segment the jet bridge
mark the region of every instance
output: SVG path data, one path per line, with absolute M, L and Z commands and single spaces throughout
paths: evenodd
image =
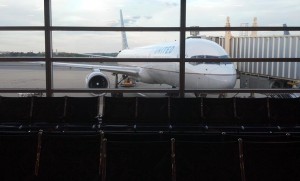
M 300 48 L 299 46 L 300 36 L 282 35 L 284 36 L 252 36 L 230 37 L 230 42 L 229 47 L 226 47 L 226 37 L 210 37 L 210 39 L 218 43 L 230 52 L 229 53 L 232 58 L 282 58 L 282 62 L 239 62 L 236 64 L 238 72 L 240 73 L 240 88 L 299 88 L 300 84 L 300 62 L 288 62 L 284 59 L 289 58 L 298 58 L 300 55 Z

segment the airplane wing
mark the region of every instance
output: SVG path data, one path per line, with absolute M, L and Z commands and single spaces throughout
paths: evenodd
M 53 66 L 65 67 L 78 68 L 90 69 L 94 70 L 98 70 L 102 71 L 115 73 L 128 75 L 131 76 L 138 76 L 138 75 L 140 71 L 140 67 L 119 66 L 118 65 L 112 66 L 114 65 L 102 65 L 84 64 L 64 63 L 60 62 L 55 62 L 54 61 Z M 42 63 L 44 64 L 43 61 Z
M 117 58 L 115 56 L 111 56 L 101 55 L 90 53 L 80 53 L 80 55 L 84 55 L 90 57 L 103 58 Z

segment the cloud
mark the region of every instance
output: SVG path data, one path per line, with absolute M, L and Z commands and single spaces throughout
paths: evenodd
M 116 20 L 109 20 L 107 21 L 106 21 L 105 25 L 106 23 L 108 27 L 119 27 L 120 25 L 120 21 Z
M 35 1 L 37 2 L 29 1 L 21 1 L 13 0 L 7 1 L 9 0 L 3 0 L 0 4 L 0 18 L 0 26 L 38 26 L 43 25 L 43 8 L 40 8 L 41 6 L 43 7 L 43 1 Z
M 144 18 L 148 20 L 154 18 L 151 16 L 144 16 Z
M 165 2 L 164 5 L 168 7 L 174 7 L 179 6 L 179 4 L 175 2 Z
M 133 16 L 132 19 L 140 19 L 142 17 L 140 16 Z
M 113 0 L 52 0 L 52 10 L 53 14 L 52 21 L 54 26 L 79 26 L 120 27 L 120 20 L 119 9 L 123 10 L 125 26 L 132 27 L 156 27 L 160 26 L 165 27 L 175 27 L 180 25 L 180 0 Z M 289 26 L 299 26 L 298 15 L 300 11 L 299 0 L 290 0 L 286 1 L 278 0 L 268 0 L 264 1 L 258 0 L 245 1 L 237 0 L 187 0 L 187 26 L 225 26 L 227 16 L 231 17 L 231 26 L 240 26 L 241 23 L 247 23 L 252 24 L 253 17 L 257 17 L 259 26 L 272 26 L 276 25 L 281 26 L 284 22 Z M 0 0 L 0 26 L 43 26 L 43 0 L 30 0 L 26 1 L 16 0 Z M 67 36 L 69 32 L 60 36 L 62 42 L 71 42 L 59 47 L 59 50 L 63 48 L 67 51 L 72 51 L 76 50 L 81 52 L 90 51 L 86 46 L 90 44 L 90 48 L 97 47 L 98 50 L 109 51 L 119 50 L 120 44 L 120 32 L 116 32 L 109 34 L 102 34 L 105 32 L 99 32 L 89 36 L 83 36 L 82 34 L 71 36 Z M 153 43 L 157 43 L 161 40 L 173 40 L 178 39 L 178 32 L 156 32 L 152 35 L 144 33 L 128 32 L 128 40 L 131 47 L 146 45 Z M 19 33 L 13 33 L 12 39 L 10 44 L 4 36 L 0 37 L 0 51 L 3 49 L 21 50 L 30 46 L 26 45 L 16 44 L 8 48 L 9 45 L 15 40 L 23 40 Z M 95 38 L 99 34 L 109 38 Z M 83 42 L 81 45 L 75 42 Z M 209 33 L 207 32 L 200 32 L 203 34 Z M 35 49 L 41 49 L 40 46 Z M 73 47 L 75 43 L 76 48 Z M 4 32 L 0 32 L 3 35 Z
M 126 19 L 122 20 L 124 21 L 124 25 L 125 23 L 128 27 L 129 26 L 137 22 L 137 19 L 132 19 L 134 18 L 130 19 Z

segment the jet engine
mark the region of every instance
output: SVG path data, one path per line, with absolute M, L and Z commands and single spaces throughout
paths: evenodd
M 100 72 L 93 72 L 86 77 L 86 82 L 87 88 L 91 88 L 95 89 L 100 88 L 109 88 L 110 84 L 108 77 L 106 75 L 99 71 Z M 92 93 L 92 95 L 101 96 L 105 94 L 106 93 Z

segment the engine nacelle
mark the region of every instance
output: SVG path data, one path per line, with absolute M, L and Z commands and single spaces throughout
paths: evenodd
M 101 72 L 92 72 L 91 74 L 87 75 L 86 80 L 86 84 L 87 88 L 91 88 L 95 89 L 100 88 L 109 88 L 110 84 L 109 80 L 107 76 Z M 92 93 L 92 95 L 98 96 L 102 96 L 106 93 Z

